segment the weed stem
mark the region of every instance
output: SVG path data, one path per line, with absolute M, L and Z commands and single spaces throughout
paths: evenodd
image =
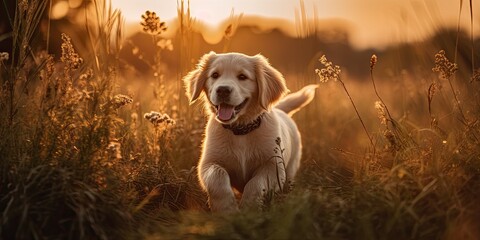
M 344 90 L 349 98 L 356 113 L 359 119 L 366 134 L 373 148 L 373 154 L 375 157 L 375 146 L 373 142 L 373 140 L 368 132 L 368 131 L 364 123 L 352 98 L 347 89 L 345 84 L 344 83 L 341 79 L 342 78 L 338 78 L 339 82 L 341 83 Z

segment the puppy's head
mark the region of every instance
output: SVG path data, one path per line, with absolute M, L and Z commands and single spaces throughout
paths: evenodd
M 184 79 L 190 101 L 193 102 L 199 98 L 203 99 L 207 107 L 216 116 L 216 120 L 224 124 L 232 124 L 236 122 L 247 122 L 257 117 L 262 111 L 269 110 L 272 105 L 279 100 L 286 91 L 285 81 L 282 75 L 268 63 L 267 59 L 261 55 L 249 56 L 238 53 L 217 54 L 212 51 L 202 57 L 199 62 L 196 69 L 187 74 Z

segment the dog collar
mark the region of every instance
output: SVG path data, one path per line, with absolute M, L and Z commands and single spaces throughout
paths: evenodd
M 232 131 L 234 135 L 245 135 L 251 132 L 260 127 L 262 118 L 264 114 L 261 114 L 253 121 L 247 124 L 243 125 L 230 125 L 222 124 L 222 125 L 224 128 Z

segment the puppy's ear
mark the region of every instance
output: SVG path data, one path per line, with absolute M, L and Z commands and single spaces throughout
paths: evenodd
M 200 58 L 196 68 L 187 74 L 183 79 L 185 85 L 186 91 L 191 103 L 198 99 L 204 88 L 205 83 L 208 78 L 208 71 L 210 62 L 211 62 L 216 54 L 215 52 L 211 51 Z
M 271 66 L 266 58 L 259 54 L 254 56 L 256 63 L 256 75 L 258 87 L 259 95 L 259 103 L 262 108 L 269 110 L 270 106 L 278 101 L 288 90 L 286 86 L 284 78 L 280 72 Z

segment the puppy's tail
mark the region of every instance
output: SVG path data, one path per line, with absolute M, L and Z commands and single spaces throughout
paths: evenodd
M 285 112 L 291 116 L 309 103 L 313 100 L 315 93 L 315 89 L 319 87 L 318 86 L 317 84 L 312 84 L 304 87 L 300 90 L 296 92 L 289 94 L 280 100 L 278 104 L 275 107 Z

